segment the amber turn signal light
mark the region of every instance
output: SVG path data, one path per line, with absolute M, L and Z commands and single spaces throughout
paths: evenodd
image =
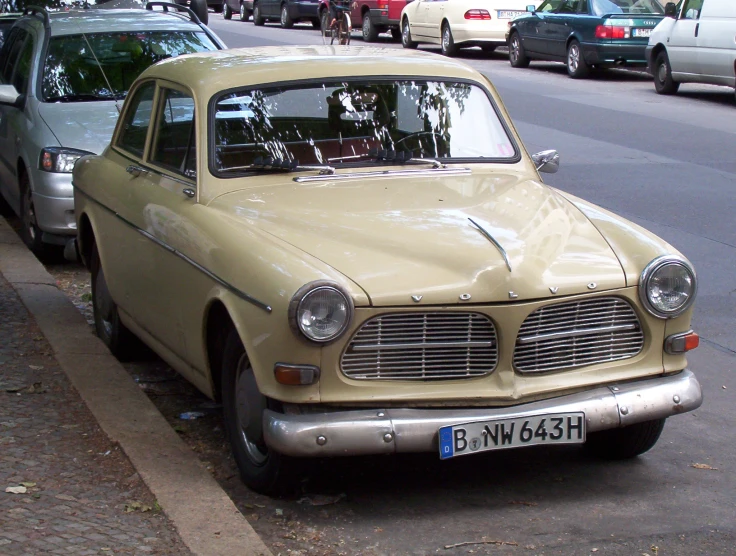
M 311 385 L 318 381 L 320 373 L 319 367 L 308 365 L 297 365 L 281 363 L 277 363 L 274 367 L 274 374 L 276 379 L 280 384 L 289 385 Z
M 676 355 L 677 354 L 681 354 L 696 348 L 699 346 L 699 335 L 691 330 L 687 332 L 673 335 L 666 338 L 665 343 L 665 351 L 670 354 Z

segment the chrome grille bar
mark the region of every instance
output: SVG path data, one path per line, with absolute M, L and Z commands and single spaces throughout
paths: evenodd
M 629 303 L 622 298 L 606 297 L 557 304 L 540 308 L 529 315 L 520 328 L 514 353 L 514 365 L 520 373 L 533 373 L 567 369 L 630 358 L 638 354 L 643 347 L 644 337 L 638 317 Z
M 365 322 L 351 340 L 341 359 L 341 370 L 347 377 L 360 380 L 438 380 L 468 378 L 486 375 L 494 370 L 498 359 L 496 331 L 492 321 L 486 316 L 478 313 L 456 312 L 440 312 L 402 313 L 377 316 Z

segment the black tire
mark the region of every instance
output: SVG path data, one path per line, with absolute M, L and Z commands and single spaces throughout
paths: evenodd
M 590 73 L 590 67 L 585 60 L 579 41 L 573 39 L 568 45 L 566 59 L 566 63 L 568 74 L 572 79 L 578 79 L 587 77 Z
M 613 460 L 628 459 L 635 457 L 648 451 L 656 444 L 664 427 L 666 419 L 658 419 L 635 424 L 621 428 L 612 429 L 589 434 L 585 445 L 586 449 L 596 456 L 605 459 Z
M 203 24 L 207 25 L 209 13 L 207 4 L 207 0 L 190 0 L 190 8 L 197 16 Z
M 396 41 L 400 41 L 401 39 L 401 31 L 400 29 L 396 27 L 392 27 L 390 30 L 391 35 L 393 40 Z
M 253 15 L 253 22 L 255 26 L 264 26 L 265 20 L 262 15 L 260 6 L 258 2 L 254 2 L 252 17 Z
M 494 52 L 497 48 L 497 45 L 489 44 L 485 45 L 481 45 L 481 49 L 483 52 L 490 53 Z
M 323 10 L 320 14 L 320 33 L 324 44 L 330 43 L 332 36 L 332 31 L 330 28 L 330 24 L 329 15 L 327 10 Z
M 459 50 L 455 44 L 451 29 L 449 23 L 445 23 L 442 28 L 441 47 L 441 51 L 443 55 L 450 57 L 456 56 Z
M 403 48 L 416 49 L 419 43 L 413 41 L 411 35 L 408 18 L 404 18 L 401 25 L 401 41 Z
M 283 3 L 281 6 L 280 19 L 280 24 L 282 28 L 289 29 L 293 27 L 294 23 L 289 13 L 287 4 Z
M 95 330 L 97 334 L 113 355 L 122 361 L 131 360 L 141 353 L 141 342 L 120 320 L 116 305 L 109 292 L 96 245 L 93 243 L 90 264 L 93 313 Z
M 226 0 L 224 1 L 223 10 L 223 15 L 224 19 L 229 20 L 233 19 L 232 18 L 233 12 Z
M 20 175 L 19 183 L 20 195 L 20 215 L 21 225 L 20 234 L 22 239 L 28 248 L 35 254 L 40 256 L 44 254 L 46 250 L 46 246 L 42 241 L 42 232 L 38 225 L 33 200 L 33 194 L 27 174 L 23 171 Z
M 515 68 L 525 68 L 529 66 L 530 60 L 526 54 L 520 36 L 518 32 L 513 32 L 509 38 L 509 43 L 508 47 L 509 51 L 509 57 L 510 65 Z
M 654 82 L 656 93 L 664 95 L 671 95 L 677 93 L 680 84 L 673 80 L 672 76 L 670 63 L 667 53 L 663 50 L 657 54 L 654 66 Z
M 373 23 L 370 17 L 370 12 L 366 11 L 367 12 L 363 15 L 362 28 L 362 34 L 364 42 L 375 42 L 377 39 L 379 34 L 378 30 Z
M 258 391 L 254 375 L 237 330 L 232 329 L 228 335 L 223 352 L 222 381 L 222 400 L 225 424 L 233 455 L 239 469 L 242 481 L 252 490 L 266 495 L 283 494 L 292 489 L 298 476 L 295 472 L 297 461 L 268 448 L 263 439 L 262 414 L 265 409 L 275 405 Z

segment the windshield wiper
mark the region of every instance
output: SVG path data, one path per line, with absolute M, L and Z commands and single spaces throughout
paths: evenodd
M 330 175 L 335 173 L 335 168 L 328 165 L 300 165 L 298 160 L 291 161 L 283 159 L 275 159 L 271 157 L 256 157 L 251 165 L 224 168 L 219 171 L 224 172 L 247 172 L 251 171 L 262 172 L 284 172 L 309 171 L 313 170 L 318 171 L 320 175 Z
M 117 95 L 100 95 L 88 93 L 78 93 L 74 94 L 70 94 L 54 96 L 46 98 L 44 102 L 83 102 L 90 101 L 113 100 L 117 100 Z
M 345 162 L 370 161 L 378 163 L 384 163 L 401 165 L 406 164 L 431 164 L 433 168 L 444 168 L 447 166 L 434 158 L 414 158 L 412 151 L 403 151 L 399 152 L 389 149 L 371 149 L 369 154 L 331 158 L 327 160 L 330 162 Z

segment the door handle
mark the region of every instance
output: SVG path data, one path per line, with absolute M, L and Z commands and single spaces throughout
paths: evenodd
M 146 172 L 148 171 L 141 167 L 133 165 L 128 165 L 125 171 L 135 177 L 139 177 L 141 174 L 148 173 Z
M 698 37 L 699 28 L 699 24 L 700 23 L 696 24 L 694 36 L 697 37 Z

